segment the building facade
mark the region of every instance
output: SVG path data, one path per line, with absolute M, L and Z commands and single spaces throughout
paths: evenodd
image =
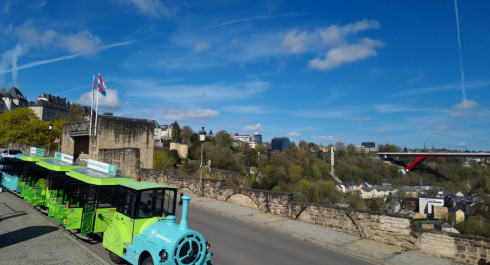
M 70 104 L 65 98 L 61 98 L 57 96 L 53 96 L 49 94 L 44 94 L 44 93 L 39 96 L 35 102 L 31 101 L 29 104 L 29 108 L 34 111 L 34 112 L 41 120 L 46 121 L 50 121 L 54 120 L 59 117 L 67 117 L 70 106 Z
M 257 144 L 261 144 L 262 142 L 262 135 L 256 132 L 254 135 L 248 135 L 232 134 L 230 135 L 235 144 L 245 143 L 248 144 L 251 148 L 255 148 Z
M 4 113 L 19 107 L 27 107 L 29 104 L 26 98 L 20 91 L 20 90 L 15 87 L 13 87 L 8 91 L 4 88 L 3 87 L 0 91 L 0 96 L 2 100 L 0 102 L 0 113 Z
M 271 149 L 273 150 L 277 150 L 281 151 L 290 149 L 290 142 L 289 138 L 285 137 L 276 137 L 271 140 Z

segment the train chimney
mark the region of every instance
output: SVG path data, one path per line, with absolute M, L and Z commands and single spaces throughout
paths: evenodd
M 188 221 L 187 223 L 188 209 L 189 202 L 191 198 L 191 197 L 187 195 L 185 195 L 181 197 L 183 204 L 181 219 L 179 226 L 179 230 L 181 231 L 189 229 L 188 228 Z

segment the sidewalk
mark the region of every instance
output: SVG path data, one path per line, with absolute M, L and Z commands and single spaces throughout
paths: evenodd
M 49 222 L 35 209 L 26 202 L 7 192 L 4 191 L 0 193 L 0 264 L 4 265 L 11 264 L 80 264 L 106 265 L 107 263 L 91 251 L 71 237 L 59 226 L 55 226 Z
M 183 192 L 192 196 L 192 205 L 238 220 L 282 233 L 329 249 L 378 264 L 389 265 L 405 265 L 420 264 L 443 265 L 458 265 L 459 263 L 423 254 L 416 251 L 403 251 L 401 248 L 339 232 L 315 225 L 306 223 L 267 213 L 234 204 L 203 197 L 199 197 L 194 194 Z

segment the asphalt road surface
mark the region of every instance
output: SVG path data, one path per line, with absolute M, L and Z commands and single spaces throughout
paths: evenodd
M 211 246 L 210 250 L 213 254 L 211 261 L 213 265 L 272 265 L 276 264 L 287 265 L 307 264 L 312 265 L 339 264 L 373 264 L 366 261 L 361 260 L 296 239 L 283 234 L 262 228 L 205 210 L 198 207 L 194 207 L 190 203 L 188 215 L 188 223 L 189 227 L 202 233 Z M 91 243 L 81 240 L 79 241 L 109 263 L 113 264 L 110 260 L 106 250 L 102 247 L 101 243 Z M 180 222 L 180 215 L 181 207 L 177 208 L 177 222 Z
M 311 244 L 279 233 L 226 217 L 195 207 L 190 207 L 188 224 L 190 228 L 201 232 L 211 245 L 211 251 L 213 254 L 212 261 L 213 265 L 269 265 L 273 264 L 290 265 L 305 264 L 314 265 L 337 264 L 335 265 L 350 264 L 373 264 Z

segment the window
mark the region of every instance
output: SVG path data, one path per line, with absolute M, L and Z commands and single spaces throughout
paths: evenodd
M 135 200 L 136 200 L 136 192 L 127 188 L 120 187 L 119 191 L 117 205 L 118 203 L 117 211 L 123 214 L 128 216 L 133 217 Z

